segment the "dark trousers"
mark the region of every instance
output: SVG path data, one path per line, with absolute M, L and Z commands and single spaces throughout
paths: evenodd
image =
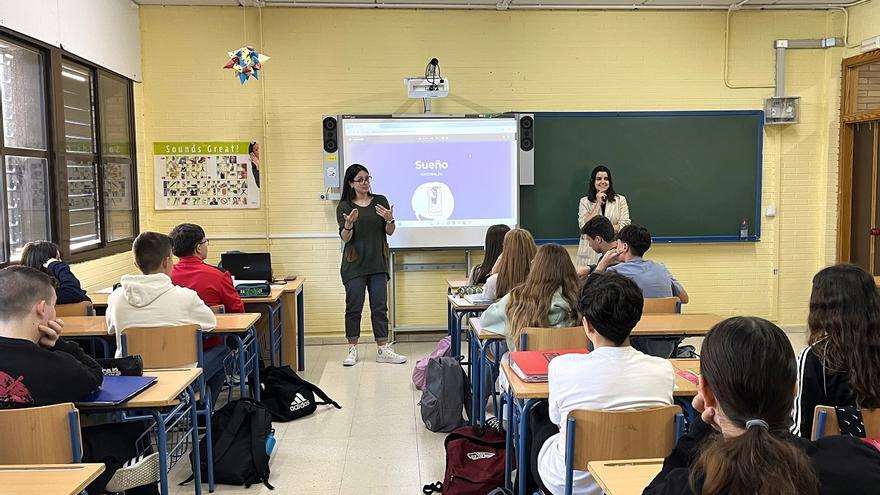
M 559 433 L 559 428 L 549 419 L 549 405 L 547 401 L 541 401 L 529 411 L 528 425 L 529 429 L 529 435 L 526 442 L 525 449 L 528 454 L 529 464 L 528 468 L 518 469 L 518 476 L 527 476 L 526 481 L 527 493 L 532 493 L 539 489 L 545 493 L 549 493 L 542 484 L 538 470 L 538 457 L 543 444 L 552 436 Z
M 345 331 L 347 338 L 351 339 L 360 337 L 361 317 L 365 300 L 365 290 L 369 292 L 372 327 L 375 339 L 379 341 L 386 341 L 388 336 L 387 282 L 389 277 L 384 273 L 378 273 L 350 279 L 345 285 L 346 296 Z
M 83 462 L 99 462 L 105 464 L 106 470 L 86 488 L 89 494 L 99 494 L 103 492 L 107 483 L 119 468 L 127 461 L 137 455 L 136 441 L 143 434 L 147 427 L 147 423 L 110 423 L 97 426 L 91 426 L 82 428 L 83 456 Z M 151 495 L 159 493 L 157 484 L 152 484 L 134 488 L 126 491 L 126 495 Z

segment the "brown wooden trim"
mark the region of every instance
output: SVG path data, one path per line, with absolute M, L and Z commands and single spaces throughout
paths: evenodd
M 838 213 L 838 228 L 837 261 L 842 262 L 850 262 L 851 242 L 852 208 L 852 184 L 853 162 L 853 138 L 854 132 L 852 124 L 841 123 L 839 153 Z
M 843 59 L 842 62 L 844 69 L 849 69 L 872 63 L 880 60 L 880 50 L 872 50 L 872 51 L 861 54 Z
M 847 115 L 841 117 L 842 122 L 849 123 L 853 123 L 866 122 L 880 120 L 880 111 L 865 112 Z
M 65 149 L 65 133 L 64 106 L 62 67 L 63 59 L 61 51 L 57 49 L 50 49 L 50 74 L 48 92 L 50 103 L 50 123 L 51 147 L 53 151 L 49 167 L 52 186 L 51 200 L 53 235 L 53 240 L 59 247 L 63 259 L 68 259 L 70 255 L 70 241 L 69 198 L 68 178 Z
M 873 135 L 872 145 L 874 150 L 872 162 L 872 180 L 871 189 L 872 193 L 871 200 L 871 229 L 877 225 L 877 181 L 878 177 L 877 162 L 878 127 L 877 125 L 872 125 Z M 875 256 L 875 247 L 876 245 L 875 238 L 869 237 L 870 241 L 869 248 L 869 271 L 872 275 L 876 273 L 874 260 Z

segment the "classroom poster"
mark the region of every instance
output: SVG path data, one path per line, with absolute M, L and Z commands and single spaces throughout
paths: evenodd
M 243 142 L 154 142 L 155 177 L 155 209 L 237 209 L 260 208 L 259 159 L 259 149 L 256 143 Z

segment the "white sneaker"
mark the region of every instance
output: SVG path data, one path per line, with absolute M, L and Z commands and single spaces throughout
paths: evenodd
M 377 348 L 376 362 L 381 363 L 401 364 L 406 363 L 407 360 L 406 356 L 398 354 L 392 349 L 391 344 L 386 344 Z
M 357 346 L 355 345 L 350 345 L 349 348 L 348 353 L 346 357 L 343 362 L 343 366 L 352 366 L 356 364 L 358 355 Z
M 159 481 L 159 453 L 152 453 L 145 456 L 139 456 L 128 461 L 122 467 L 118 469 L 107 483 L 106 490 L 113 493 L 118 492 L 122 492 L 129 489 L 154 483 Z

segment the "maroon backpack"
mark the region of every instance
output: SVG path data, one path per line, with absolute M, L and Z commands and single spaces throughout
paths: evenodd
M 482 495 L 504 485 L 505 469 L 505 435 L 494 428 L 477 428 L 469 426 L 463 426 L 453 431 L 445 438 L 446 460 L 446 468 L 442 488 L 443 495 Z

